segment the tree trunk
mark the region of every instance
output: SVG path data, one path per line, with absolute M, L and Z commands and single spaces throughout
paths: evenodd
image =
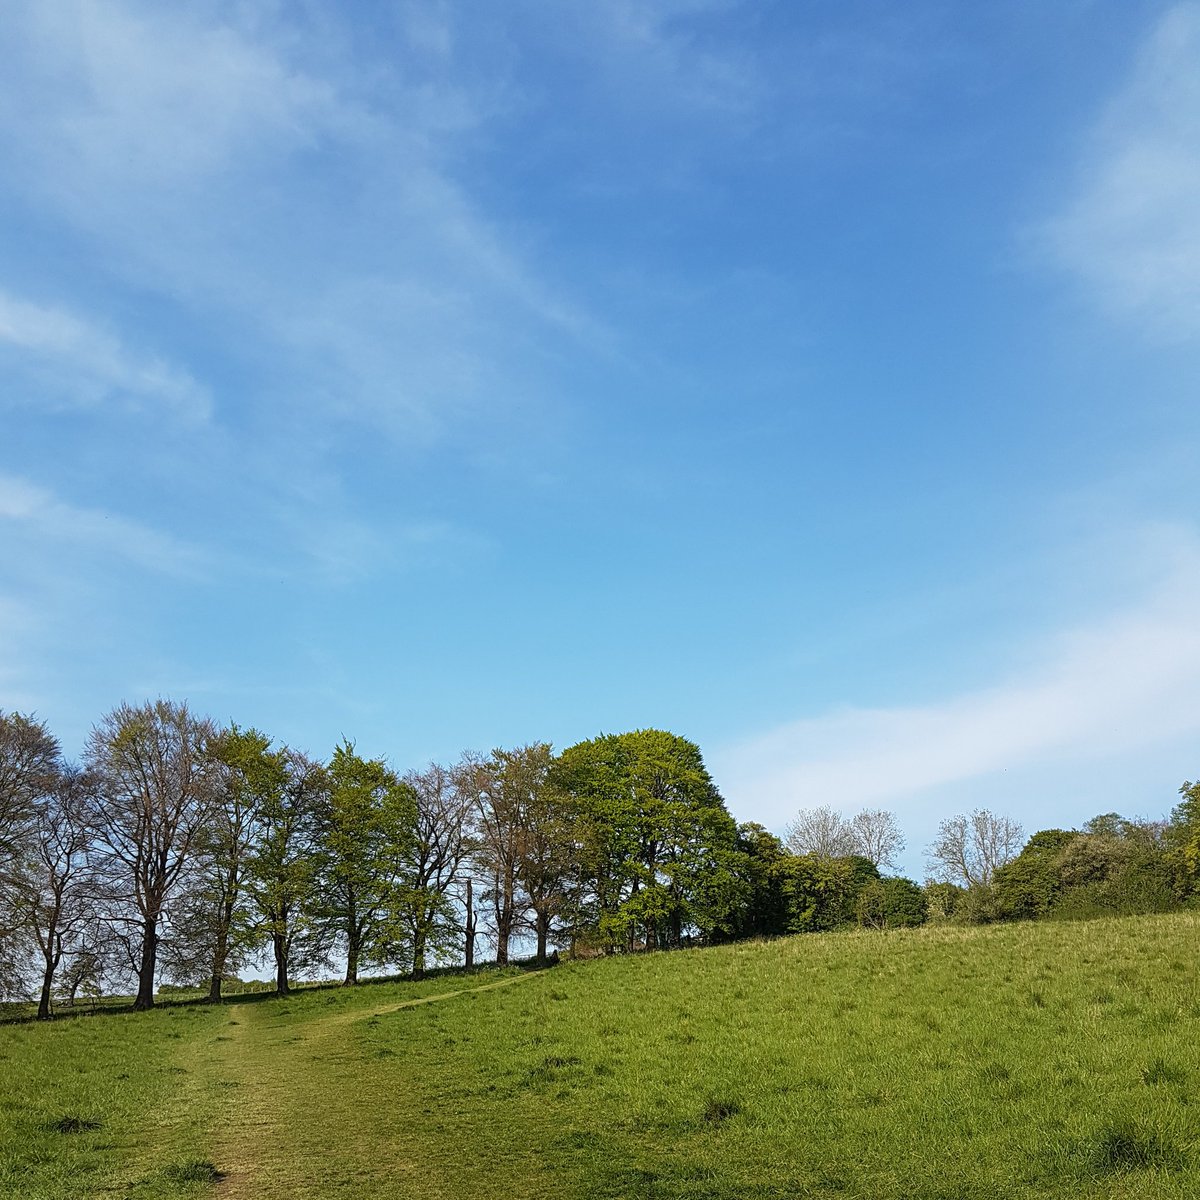
M 276 965 L 276 992 L 280 995 L 287 995 L 290 991 L 290 985 L 288 977 L 288 961 L 286 936 L 276 932 L 272 936 L 274 956 Z
M 509 944 L 511 936 L 511 915 L 507 910 L 501 909 L 497 913 L 497 943 L 496 962 L 498 966 L 504 966 L 508 964 L 509 958 Z
M 229 955 L 230 930 L 232 926 L 233 912 L 231 903 L 224 903 L 222 906 L 214 950 L 209 992 L 207 1000 L 213 1003 L 221 1003 L 222 982 Z
M 222 987 L 224 968 L 228 957 L 227 936 L 223 929 L 218 935 L 217 942 L 214 953 L 207 1001 L 211 1003 L 220 1003 L 222 998 Z
M 537 951 L 536 956 L 538 962 L 544 964 L 547 957 L 547 948 L 550 917 L 549 911 L 537 910 L 536 917 Z
M 141 958 L 138 973 L 138 990 L 133 1006 L 135 1010 L 146 1010 L 154 1006 L 154 987 L 158 941 L 157 932 L 157 918 L 147 917 L 144 922 Z
M 59 956 L 45 955 L 45 965 L 37 1013 L 37 1020 L 49 1020 L 52 1014 L 50 1004 L 53 979 Z
M 351 928 L 348 938 L 346 975 L 344 985 L 355 985 L 358 981 L 358 971 L 360 947 L 360 940 L 357 930 Z
M 414 934 L 413 951 L 413 964 L 411 977 L 415 982 L 425 978 L 425 956 L 426 936 L 423 928 Z
M 476 932 L 476 921 L 473 907 L 472 882 L 469 877 L 466 881 L 466 906 L 464 932 L 465 936 L 465 967 L 469 969 L 474 966 L 474 947 Z

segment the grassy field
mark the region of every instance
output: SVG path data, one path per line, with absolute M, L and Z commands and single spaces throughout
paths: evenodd
M 489 973 L 203 1006 L 0 1028 L 0 1195 L 35 1200 L 74 1197 L 413 1197 L 661 1198 L 812 1197 L 1195 1197 L 1200 1190 L 1200 917 L 1174 915 L 1109 921 L 799 937 L 777 942 L 564 965 L 542 973 Z

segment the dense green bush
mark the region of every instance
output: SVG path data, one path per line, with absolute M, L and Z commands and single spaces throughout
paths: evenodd
M 856 904 L 856 913 L 859 924 L 865 927 L 880 929 L 914 927 L 924 924 L 928 918 L 928 904 L 922 890 L 914 881 L 901 877 L 870 881 L 860 891 Z

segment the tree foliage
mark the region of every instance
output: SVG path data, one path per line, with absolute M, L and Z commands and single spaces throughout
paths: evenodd
M 914 927 L 924 924 L 928 918 L 928 904 L 924 892 L 914 881 L 900 876 L 868 881 L 859 892 L 854 906 L 859 925 L 879 930 Z
M 380 760 L 361 758 L 352 743 L 344 742 L 336 748 L 327 769 L 328 787 L 319 816 L 320 875 L 317 908 L 326 947 L 338 949 L 346 958 L 345 983 L 356 984 L 360 966 L 395 961 L 396 929 L 408 854 L 413 844 L 417 802 L 411 788 Z
M 1102 813 L 1077 830 L 1043 829 L 1024 843 L 1017 823 L 982 809 L 944 820 L 928 852 L 934 876 L 925 886 L 885 874 L 905 845 L 893 813 L 866 809 L 848 818 L 829 806 L 797 813 L 784 841 L 757 823 L 735 825 L 695 743 L 664 730 L 646 729 L 588 739 L 558 753 L 541 741 L 398 775 L 380 759 L 366 759 L 346 740 L 321 764 L 253 729 L 219 728 L 181 704 L 161 700 L 112 710 L 91 732 L 82 769 L 66 764 L 50 731 L 33 717 L 0 712 L 0 995 L 38 995 L 40 1016 L 49 1016 L 56 1000 L 136 982 L 136 1007 L 149 1007 L 162 975 L 220 998 L 223 982 L 269 955 L 278 992 L 288 992 L 293 978 L 344 964 L 347 984 L 368 968 L 403 966 L 419 977 L 431 962 L 473 958 L 480 910 L 499 963 L 531 947 L 540 962 L 562 947 L 613 952 L 670 949 L 703 941 L 822 932 L 854 925 L 883 930 L 937 921 L 1036 919 L 1159 911 L 1200 897 L 1200 783 L 1185 782 L 1169 822 L 1155 822 Z
M 719 898 L 730 893 L 732 854 L 737 850 L 736 828 L 695 744 L 672 733 L 653 729 L 599 737 L 564 749 L 555 770 L 555 787 L 573 804 L 580 870 L 579 930 L 608 948 L 680 946 L 689 930 L 704 933 L 729 924 Z

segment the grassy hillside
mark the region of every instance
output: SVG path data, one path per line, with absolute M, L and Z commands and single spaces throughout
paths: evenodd
M 0 1195 L 18 1197 L 543 1197 L 548 1198 L 919 1197 L 1189 1197 L 1200 1194 L 1200 918 L 1177 915 L 1112 921 L 800 937 L 778 942 L 564 965 L 554 970 L 305 993 L 299 997 L 0 1028 Z

